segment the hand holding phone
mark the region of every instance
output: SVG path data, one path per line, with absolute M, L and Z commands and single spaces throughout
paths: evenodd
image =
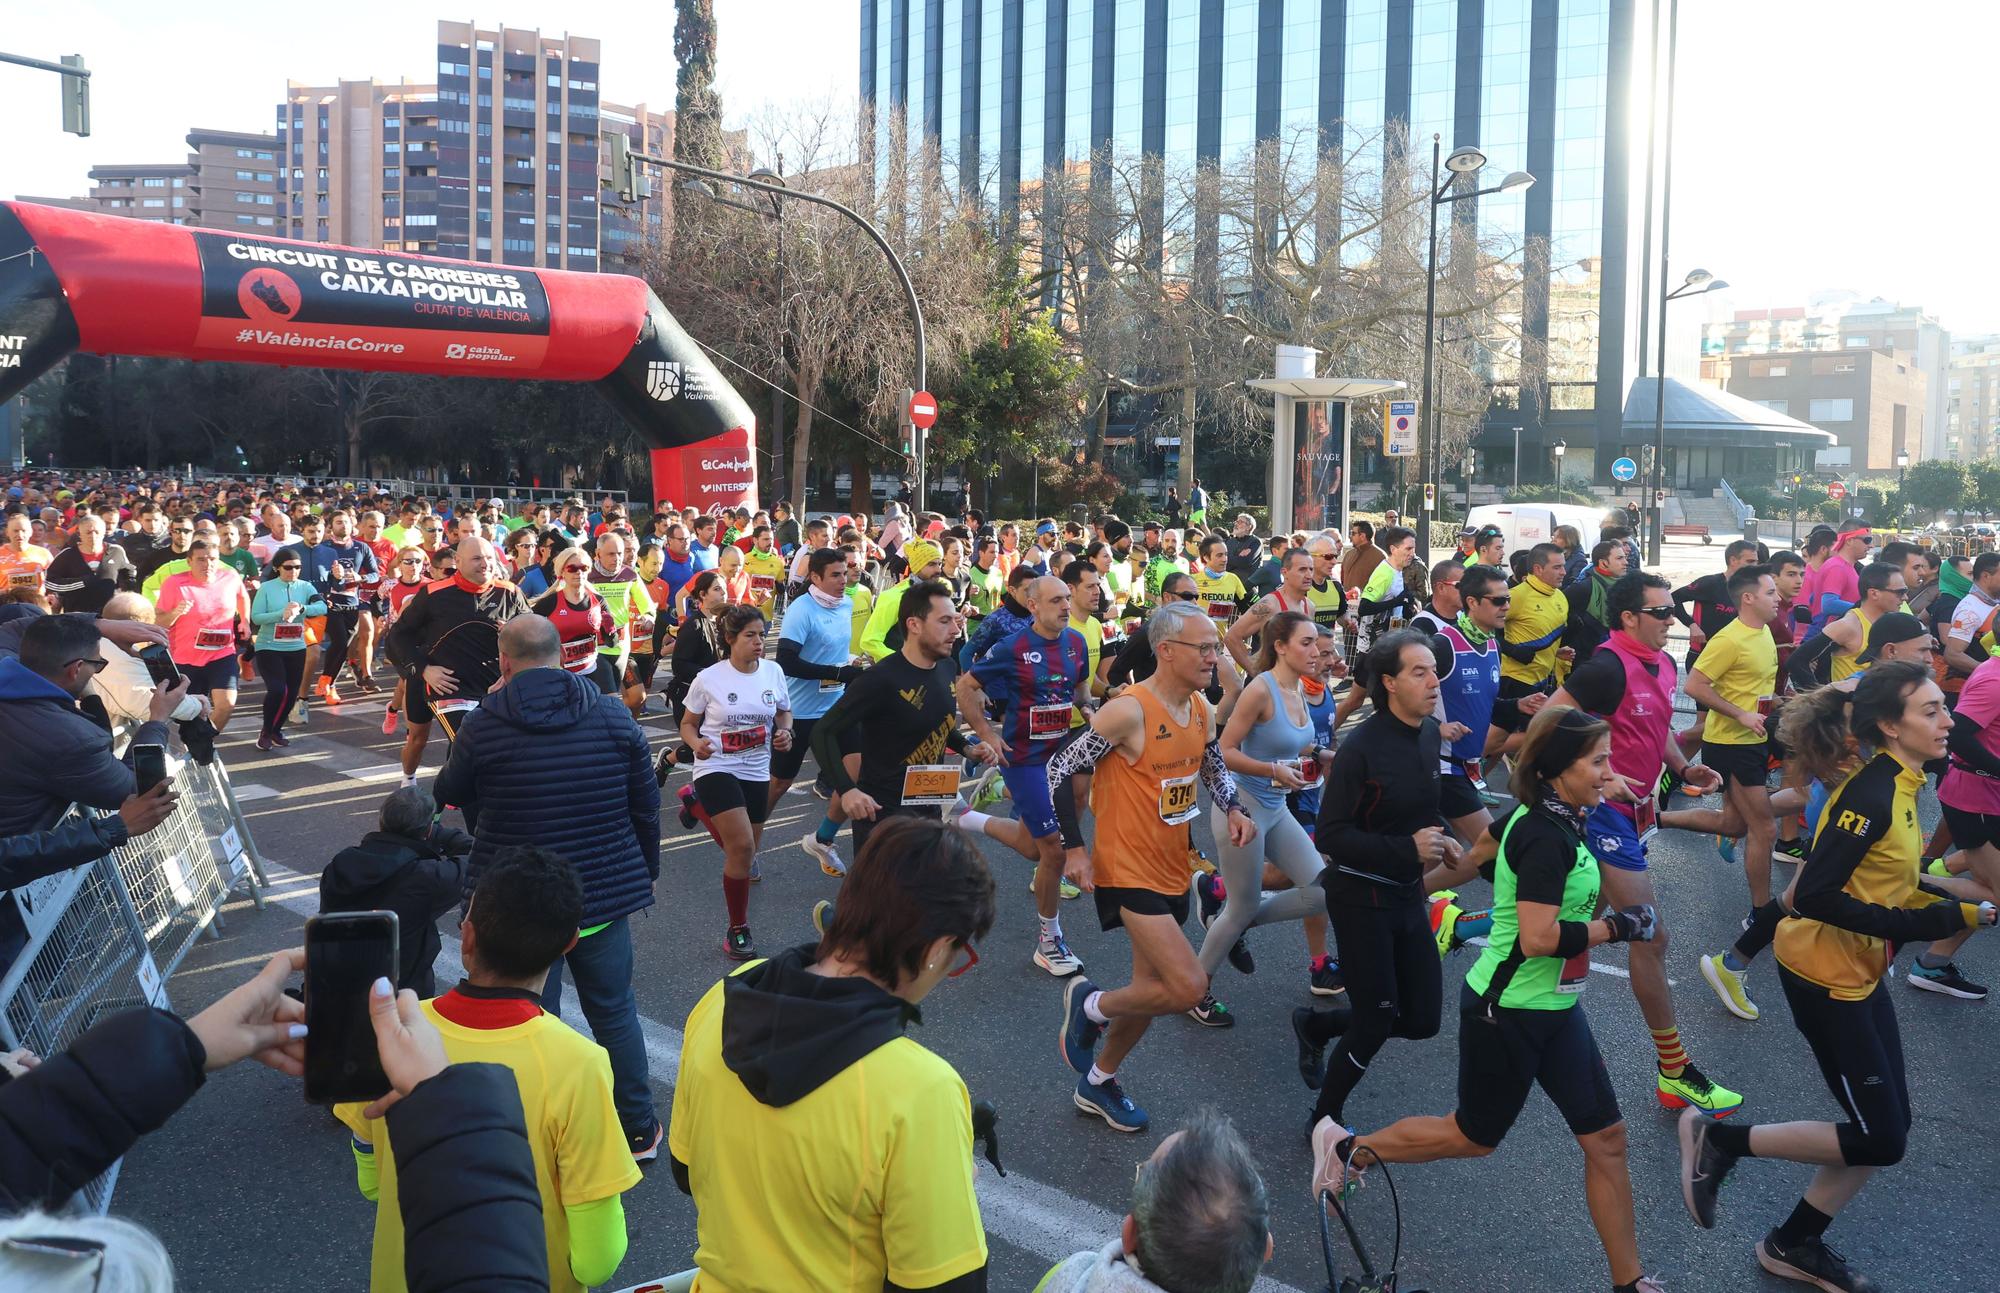
M 131 749 L 134 773 L 137 781 L 136 793 L 143 795 L 166 782 L 168 778 L 165 746 L 155 743 L 135 743 Z
M 398 972 L 398 923 L 393 911 L 326 914 L 309 919 L 306 926 L 305 1007 L 308 1030 L 305 1054 L 305 1097 L 314 1103 L 372 1102 L 388 1094 L 392 1085 L 382 1066 L 370 1009 L 370 994 L 377 979 L 395 980 Z

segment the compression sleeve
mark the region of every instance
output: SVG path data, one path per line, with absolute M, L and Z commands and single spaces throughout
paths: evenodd
M 1093 770 L 1100 759 L 1113 748 L 1110 742 L 1094 729 L 1086 727 L 1078 738 L 1060 749 L 1046 767 L 1046 778 L 1052 794 L 1072 777 Z
M 1948 751 L 1961 762 L 1975 772 L 2000 777 L 2000 757 L 1989 750 L 1980 738 L 1984 726 L 1971 714 L 1959 713 L 1954 715 L 1953 729 L 1948 738 Z
M 1557 943 L 1553 956 L 1566 960 L 1587 951 L 1589 946 L 1589 923 L 1584 921 L 1559 921 Z
M 1544 649 L 1551 645 L 1562 635 L 1567 626 L 1561 626 L 1542 637 L 1522 642 L 1514 643 L 1503 641 L 1499 643 L 1500 650 L 1508 658 L 1520 663 L 1529 663 Z
M 821 664 L 805 661 L 802 657 L 799 642 L 789 639 L 782 639 L 778 645 L 775 659 L 781 670 L 788 677 L 809 680 L 839 681 L 845 662 L 838 664 Z
M 625 1256 L 628 1245 L 625 1217 L 620 1196 L 613 1196 L 580 1205 L 564 1205 L 569 1231 L 569 1265 L 572 1275 L 587 1288 L 608 1282 Z
M 1810 690 L 1825 684 L 1828 680 L 1819 666 L 1823 660 L 1828 662 L 1826 673 L 1830 674 L 1830 658 L 1837 648 L 1837 643 L 1822 631 L 1793 651 L 1788 662 L 1787 674 L 1796 689 L 1803 691 Z
M 1219 738 L 1210 740 L 1204 748 L 1201 769 L 1201 778 L 1209 791 L 1212 801 L 1226 813 L 1240 807 L 1236 786 L 1232 775 L 1223 759 Z

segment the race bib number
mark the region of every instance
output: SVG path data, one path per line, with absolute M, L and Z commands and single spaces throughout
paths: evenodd
M 301 623 L 280 623 L 273 626 L 273 640 L 277 642 L 303 642 L 304 638 L 305 626 Z
M 41 577 L 40 571 L 33 569 L 11 571 L 7 581 L 10 588 L 33 588 L 39 585 Z
M 1482 763 L 1477 760 L 1466 760 L 1457 764 L 1460 770 L 1477 792 L 1486 793 L 1487 785 L 1483 775 Z
M 1647 843 L 1658 834 L 1658 811 L 1656 799 L 1649 797 L 1635 805 L 1634 821 L 1635 830 L 1642 845 Z
M 720 749 L 725 754 L 741 754 L 764 746 L 767 740 L 767 728 L 763 723 L 755 725 L 724 729 L 720 734 Z
M 1305 787 L 1309 788 L 1318 784 L 1322 776 L 1322 764 L 1316 756 L 1304 756 L 1298 761 L 1297 772 Z
M 561 661 L 564 668 L 572 672 L 586 673 L 594 670 L 597 642 L 594 637 L 565 640 L 561 644 Z
M 1559 993 L 1573 995 L 1582 993 L 1585 987 L 1589 970 L 1589 958 L 1587 950 L 1565 960 L 1561 968 L 1559 980 L 1555 990 Z
M 194 646 L 201 650 L 222 650 L 232 647 L 234 640 L 232 631 L 228 628 L 204 628 L 197 631 Z
M 1165 824 L 1176 826 L 1190 822 L 1199 814 L 1196 787 L 1196 775 L 1192 773 L 1182 777 L 1163 779 L 1159 794 L 1159 817 Z
M 1236 609 L 1234 603 L 1224 600 L 1213 600 L 1206 603 L 1207 614 L 1215 621 L 1224 622 L 1233 619 Z
M 750 590 L 761 599 L 767 599 L 775 592 L 776 582 L 774 576 L 752 574 L 750 578 Z
M 822 679 L 818 680 L 818 690 L 822 693 L 838 692 L 842 690 L 845 684 L 836 679 Z
M 461 714 L 477 708 L 480 702 L 477 698 L 452 698 L 448 699 L 433 699 L 430 706 L 435 714 L 453 715 Z
M 1068 703 L 1031 706 L 1029 712 L 1029 737 L 1036 740 L 1060 737 L 1069 730 L 1073 706 Z
M 958 766 L 950 764 L 907 765 L 904 773 L 901 798 L 902 806 L 949 807 L 956 801 L 960 778 Z

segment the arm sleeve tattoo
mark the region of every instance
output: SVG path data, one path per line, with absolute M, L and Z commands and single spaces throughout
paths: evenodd
M 1218 738 L 1209 740 L 1204 749 L 1200 776 L 1209 791 L 1212 801 L 1226 813 L 1240 807 L 1236 787 L 1233 776 L 1225 764 Z
M 1086 728 L 1077 739 L 1058 751 L 1047 766 L 1046 774 L 1051 793 L 1073 776 L 1094 769 L 1098 761 L 1113 748 L 1110 742 L 1095 730 Z

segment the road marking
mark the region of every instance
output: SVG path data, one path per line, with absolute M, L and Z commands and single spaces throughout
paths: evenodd
M 373 782 L 402 777 L 402 770 L 399 764 L 387 764 L 352 768 L 341 768 L 333 769 L 341 775 L 358 781 Z
M 1589 963 L 1590 970 L 1629 980 L 1630 974 L 1627 969 L 1593 961 Z M 1669 987 L 1678 986 L 1678 981 L 1668 978 Z
M 249 802 L 280 796 L 281 792 L 269 786 L 260 783 L 240 782 L 232 782 L 231 786 L 238 803 Z
M 976 1161 L 975 1182 L 987 1234 L 1054 1264 L 1080 1251 L 1099 1250 L 1120 1230 L 1122 1216 L 1012 1171 L 1003 1179 L 982 1159 Z M 652 1082 L 669 1090 L 677 1078 L 683 1034 L 642 1014 L 639 1019 Z M 453 983 L 465 975 L 457 938 L 445 936 L 434 968 L 439 983 Z M 317 893 L 274 896 L 275 902 L 305 917 L 318 914 Z M 266 858 L 265 867 L 274 887 L 314 880 Z M 571 989 L 564 993 L 562 1019 L 585 1036 L 591 1035 Z M 1251 1293 L 1305 1293 L 1299 1288 L 1261 1276 Z

